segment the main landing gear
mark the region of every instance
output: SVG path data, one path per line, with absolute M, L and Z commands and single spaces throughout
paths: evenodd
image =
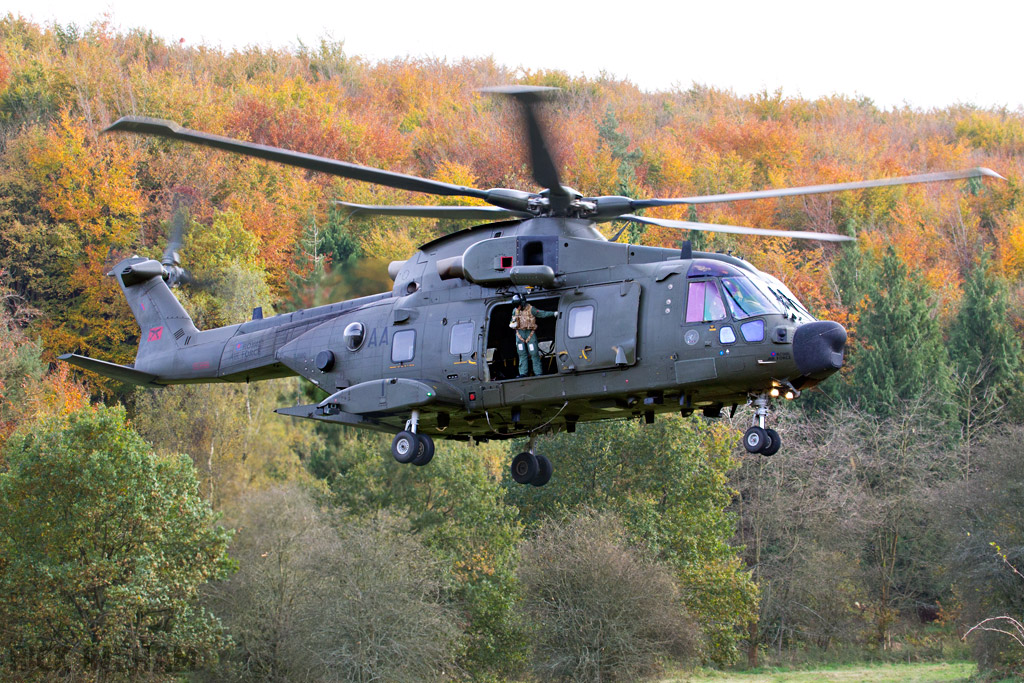
M 777 431 L 765 427 L 769 399 L 767 394 L 761 393 L 751 400 L 755 410 L 752 426 L 746 431 L 743 437 L 743 444 L 748 453 L 759 453 L 765 456 L 772 456 L 778 451 L 781 445 L 781 439 Z
M 434 454 L 434 443 L 429 435 L 417 433 L 419 410 L 413 410 L 411 417 L 407 422 L 404 430 L 400 432 L 394 437 L 391 448 L 392 455 L 397 462 L 404 464 L 410 463 L 416 466 L 423 466 L 430 462 Z
M 534 437 L 531 435 L 528 450 L 517 455 L 513 459 L 511 465 L 511 476 L 518 484 L 530 484 L 537 487 L 545 485 L 551 478 L 553 471 L 553 467 L 550 461 L 546 456 L 534 453 Z

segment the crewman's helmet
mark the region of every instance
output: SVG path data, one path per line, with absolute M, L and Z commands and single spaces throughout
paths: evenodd
M 524 302 L 524 298 L 518 293 L 513 295 L 512 300 L 513 304 L 518 307 Z

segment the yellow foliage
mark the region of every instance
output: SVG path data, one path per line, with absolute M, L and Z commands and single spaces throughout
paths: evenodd
M 975 111 L 955 124 L 955 135 L 966 139 L 971 145 L 990 151 L 1000 150 L 1011 153 L 1019 153 L 1024 150 L 1024 121 L 1018 116 L 1003 112 Z
M 998 246 L 998 264 L 1005 276 L 1015 281 L 1020 281 L 1024 276 L 1024 216 L 1017 212 L 1011 216 L 1011 223 L 999 241 Z
M 394 260 L 405 260 L 411 257 L 417 250 L 420 243 L 409 230 L 404 229 L 396 230 L 390 230 L 380 227 L 371 229 L 362 245 L 363 253 L 367 258 L 380 260 L 386 262 Z

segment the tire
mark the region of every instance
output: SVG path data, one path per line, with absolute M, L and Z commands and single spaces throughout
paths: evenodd
M 765 430 L 757 426 L 753 426 L 745 432 L 743 439 L 743 444 L 747 452 L 752 453 L 760 453 L 764 447 L 768 444 L 768 436 Z
M 411 461 L 414 466 L 423 466 L 429 463 L 433 458 L 435 450 L 434 442 L 430 436 L 426 434 L 417 434 L 418 439 L 421 443 L 421 447 L 418 452 L 415 458 Z
M 528 484 L 537 476 L 539 469 L 538 459 L 534 454 L 527 452 L 523 452 L 514 457 L 511 464 L 511 475 L 514 481 L 520 484 Z
M 391 448 L 391 452 L 395 460 L 400 463 L 406 464 L 412 461 L 419 453 L 421 446 L 417 436 L 411 432 L 407 431 L 401 431 L 394 437 Z
M 537 487 L 544 486 L 551 478 L 553 471 L 553 466 L 549 459 L 543 455 L 536 455 L 538 466 L 538 471 L 536 475 L 530 482 L 530 484 Z
M 771 456 L 778 452 L 778 451 L 781 446 L 781 438 L 777 431 L 769 428 L 765 430 L 769 440 L 761 451 L 760 451 L 763 456 Z

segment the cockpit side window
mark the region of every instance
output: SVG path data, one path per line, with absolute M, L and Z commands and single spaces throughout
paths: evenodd
M 714 281 L 689 282 L 686 311 L 686 322 L 690 323 L 697 322 L 707 322 L 720 320 L 726 318 L 726 310 L 720 293 Z
M 758 315 L 777 312 L 777 308 L 746 278 L 741 276 L 730 276 L 721 278 L 722 285 L 729 303 L 734 318 L 739 320 Z

